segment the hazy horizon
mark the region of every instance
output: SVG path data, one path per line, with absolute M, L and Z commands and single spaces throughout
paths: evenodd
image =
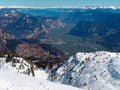
M 24 0 L 19 0 L 21 1 L 15 0 L 2 0 L 4 1 L 0 1 L 0 6 L 22 6 L 37 7 L 54 7 L 69 6 L 120 6 L 120 1 L 118 0 L 109 0 L 111 1 L 105 0 L 35 0 L 37 1 L 33 0 L 28 1 Z

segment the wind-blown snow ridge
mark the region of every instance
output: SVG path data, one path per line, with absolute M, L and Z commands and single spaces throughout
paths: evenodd
M 120 53 L 113 53 L 109 52 L 99 51 L 100 52 L 86 53 L 78 53 L 74 56 L 73 56 L 66 62 L 58 68 L 57 66 L 52 70 L 50 75 L 49 78 L 49 79 L 53 81 L 62 83 L 82 88 L 86 90 L 120 90 Z

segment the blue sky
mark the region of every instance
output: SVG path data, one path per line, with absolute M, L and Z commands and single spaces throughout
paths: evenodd
M 91 6 L 108 6 L 109 5 L 120 6 L 120 0 L 0 0 L 0 6 L 15 6 L 13 5 L 20 6 L 88 6 L 86 5 Z

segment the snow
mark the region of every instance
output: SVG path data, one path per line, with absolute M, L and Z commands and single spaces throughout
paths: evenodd
M 87 53 L 82 53 L 80 52 L 73 56 L 61 66 L 56 70 L 56 68 L 52 70 L 50 74 L 49 75 L 49 80 L 51 80 L 55 82 L 59 82 L 65 84 L 70 85 L 81 88 L 87 90 L 120 90 L 120 53 L 114 53 L 102 51 L 97 51 L 99 52 Z
M 30 64 L 25 60 L 21 58 L 15 57 L 14 56 L 13 61 L 7 62 L 6 61 L 6 57 L 1 57 L 0 60 L 0 90 L 82 90 L 120 90 L 120 53 L 116 53 L 101 51 L 97 51 L 99 52 L 86 53 L 82 53 L 80 52 L 73 56 L 67 61 L 60 65 L 59 64 L 59 68 L 56 64 L 51 71 L 51 73 L 49 73 L 42 69 L 41 68 L 37 69 L 34 70 L 35 77 L 32 76 L 32 72 L 28 73 L 28 70 L 31 69 L 31 64 Z M 50 82 L 53 81 L 55 82 Z
M 15 72 L 20 73 L 28 74 L 32 75 L 33 74 L 29 71 L 31 70 L 31 65 L 22 58 L 18 57 L 14 57 L 12 61 L 13 62 L 10 62 L 6 63 L 6 58 L 0 58 L 0 68 L 6 71 L 6 70 Z
M 25 72 L 31 65 L 25 61 L 25 60 L 21 58 L 15 57 L 16 63 L 11 62 L 7 62 L 6 64 L 6 58 L 0 58 L 0 90 L 80 90 L 79 88 L 71 87 L 73 86 L 63 85 L 58 83 L 54 83 L 47 80 L 47 78 L 48 74 L 44 71 L 45 70 L 39 69 L 35 71 L 35 76 L 37 77 L 30 76 L 22 72 Z M 22 65 L 22 67 L 24 67 L 23 69 L 17 68 Z M 14 64 L 13 66 L 11 65 Z
M 78 90 L 78 88 L 70 87 L 71 86 L 62 85 L 55 83 L 53 83 L 49 81 L 43 79 L 39 79 L 31 76 L 23 75 L 13 72 L 8 71 L 0 70 L 0 90 Z
M 48 76 L 48 74 L 45 70 L 41 69 L 37 70 L 35 72 L 35 77 L 42 79 L 47 80 Z M 41 76 L 42 76 L 42 77 L 41 78 Z

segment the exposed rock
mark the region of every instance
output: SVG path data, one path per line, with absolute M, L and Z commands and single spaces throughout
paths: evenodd
M 11 35 L 6 32 L 5 31 L 0 29 L 0 39 L 6 39 L 11 40 L 9 39 L 14 39 L 14 36 Z
M 0 29 L 0 52 L 4 53 L 2 52 L 8 52 L 7 46 L 5 45 L 7 45 L 7 41 L 5 40 L 9 40 L 14 39 L 14 36 L 11 35 L 4 31 Z

